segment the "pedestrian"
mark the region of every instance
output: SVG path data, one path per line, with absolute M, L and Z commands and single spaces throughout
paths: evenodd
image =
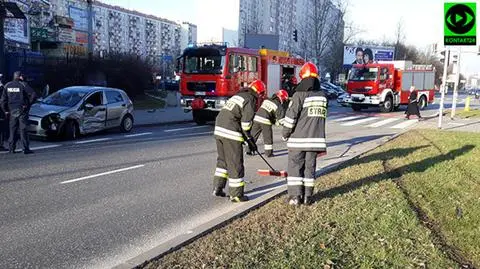
M 8 139 L 8 120 L 7 115 L 4 111 L 1 105 L 0 106 L 0 152 L 9 151 L 4 146 Z M 3 74 L 0 74 L 0 98 L 2 97 L 4 89 L 3 80 L 2 82 L 3 76 Z
M 255 142 L 257 141 L 261 133 L 263 133 L 263 138 L 265 154 L 268 157 L 273 157 L 273 134 L 272 125 L 277 123 L 282 124 L 285 115 L 287 102 L 288 102 L 288 93 L 284 90 L 280 90 L 274 95 L 269 99 L 264 100 L 261 106 L 255 115 L 252 130 L 251 132 Z M 254 155 L 256 152 L 247 151 L 247 155 Z
M 288 169 L 287 186 L 289 198 L 288 203 L 291 205 L 298 205 L 303 202 L 308 205 L 312 203 L 316 166 L 316 159 L 318 154 L 326 152 L 325 127 L 327 111 L 327 99 L 324 92 L 321 90 L 317 65 L 307 62 L 300 70 L 301 81 L 298 85 L 295 93 L 290 103 L 284 120 L 284 124 L 282 140 L 287 141 L 288 153 Z
M 422 118 L 420 114 L 419 108 L 418 105 L 418 92 L 416 91 L 414 86 L 411 86 L 410 88 L 409 103 L 407 109 L 406 113 L 405 111 L 406 117 L 406 119 L 410 119 L 411 114 L 412 115 L 416 115 L 420 120 Z
M 259 80 L 255 80 L 247 87 L 242 89 L 235 95 L 228 100 L 217 116 L 215 126 L 214 132 L 217 148 L 217 163 L 214 178 L 214 196 L 225 197 L 226 195 L 223 190 L 228 179 L 230 201 L 235 203 L 238 202 L 248 201 L 248 197 L 244 195 L 244 185 L 245 187 L 244 174 L 243 143 L 247 143 L 251 151 L 257 152 L 257 147 L 251 134 L 251 130 L 258 98 L 263 98 L 266 88 L 264 83 Z
M 17 133 L 19 132 L 23 147 L 24 154 L 30 154 L 34 152 L 29 149 L 29 140 L 27 131 L 29 110 L 35 99 L 36 95 L 32 88 L 31 88 L 25 83 L 23 74 L 18 70 L 14 75 L 13 81 L 8 83 L 3 87 L 5 88 L 2 95 L 2 107 L 9 116 L 10 118 L 10 127 L 9 150 L 10 153 L 15 153 L 16 146 L 18 139 Z

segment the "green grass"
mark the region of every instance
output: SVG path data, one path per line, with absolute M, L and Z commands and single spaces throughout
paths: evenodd
M 317 181 L 316 203 L 309 207 L 292 208 L 285 204 L 285 197 L 281 197 L 216 231 L 199 239 L 183 248 L 145 266 L 147 268 L 458 268 L 461 264 L 471 262 L 477 268 L 480 264 L 480 176 L 480 135 L 471 133 L 447 132 L 432 130 L 411 131 L 375 150 L 343 165 L 336 171 L 320 177 Z
M 134 99 L 133 103 L 136 110 L 156 109 L 164 108 L 166 103 L 164 100 L 160 100 L 144 95 L 142 96 L 138 96 Z
M 480 109 L 470 109 L 470 111 L 464 111 L 463 109 L 455 112 L 458 117 L 467 119 L 470 118 L 480 118 Z

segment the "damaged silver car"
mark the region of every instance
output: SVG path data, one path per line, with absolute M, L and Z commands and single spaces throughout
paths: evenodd
M 133 103 L 125 92 L 119 89 L 101 87 L 85 86 L 75 86 L 62 89 L 50 95 L 44 99 L 32 105 L 29 115 L 29 124 L 28 131 L 30 135 L 45 137 L 63 137 L 67 139 L 75 139 L 80 135 L 92 133 L 113 128 L 119 128 L 123 132 L 130 132 L 133 128 L 134 119 L 133 114 Z

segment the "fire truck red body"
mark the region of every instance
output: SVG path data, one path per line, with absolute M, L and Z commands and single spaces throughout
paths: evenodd
M 262 49 L 258 50 L 212 45 L 204 46 L 196 46 L 187 48 L 179 59 L 180 79 L 181 104 L 187 112 L 192 111 L 195 122 L 201 124 L 214 119 L 227 100 L 238 92 L 240 88 L 256 79 L 260 79 L 266 84 L 268 97 L 280 89 L 283 74 L 294 75 L 298 78 L 298 72 L 304 63 L 303 59 L 292 57 L 286 52 Z
M 381 62 L 363 65 L 354 65 L 350 71 L 347 86 L 347 91 L 349 95 L 345 101 L 351 105 L 354 111 L 359 111 L 363 108 L 372 107 L 380 107 L 381 112 L 390 112 L 396 110 L 402 105 L 409 105 L 410 86 L 414 86 L 418 93 L 418 97 L 419 105 L 421 109 L 434 102 L 435 88 L 435 71 L 432 66 L 422 65 L 414 65 L 408 61 L 394 61 L 392 62 Z

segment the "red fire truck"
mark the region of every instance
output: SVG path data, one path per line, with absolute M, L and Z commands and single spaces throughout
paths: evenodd
M 423 109 L 429 104 L 434 102 L 435 88 L 435 71 L 433 67 L 428 65 L 413 65 L 411 61 L 391 61 L 389 62 L 378 62 L 370 64 L 360 65 L 362 64 L 354 65 L 350 71 L 347 86 L 347 91 L 349 95 L 344 101 L 349 103 L 354 111 L 359 111 L 363 108 L 372 107 L 380 107 L 381 112 L 390 112 L 396 110 L 402 105 L 408 105 L 409 100 L 410 88 L 413 85 L 418 92 L 418 99 L 420 108 Z
M 186 112 L 192 111 L 194 121 L 198 124 L 203 124 L 207 121 L 213 120 L 229 98 L 237 93 L 241 87 L 257 79 L 261 79 L 267 87 L 267 93 L 269 97 L 281 88 L 281 80 L 283 75 L 295 75 L 299 80 L 298 73 L 301 67 L 305 63 L 303 59 L 292 57 L 287 52 L 263 49 L 258 50 L 223 46 L 223 45 L 210 44 L 201 46 L 194 46 L 185 49 L 177 64 L 180 72 L 180 81 L 181 103 Z

